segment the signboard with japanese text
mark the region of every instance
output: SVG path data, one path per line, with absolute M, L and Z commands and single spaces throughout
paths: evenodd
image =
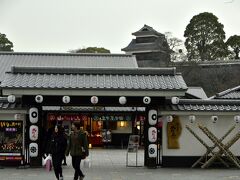
M 82 121 L 80 120 L 85 121 L 89 118 L 92 118 L 92 120 L 113 121 L 131 121 L 132 119 L 132 118 L 131 114 L 127 114 L 123 113 L 124 114 L 107 113 L 103 114 L 99 113 L 94 114 L 96 113 L 89 115 L 91 114 L 59 114 L 49 113 L 47 117 L 48 119 L 48 121 Z
M 23 147 L 23 121 L 2 121 L 1 119 L 0 124 L 0 160 L 21 160 L 22 151 Z

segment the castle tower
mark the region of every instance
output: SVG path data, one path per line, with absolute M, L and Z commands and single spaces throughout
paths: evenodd
M 128 46 L 122 49 L 126 54 L 130 54 L 135 55 L 137 60 L 139 68 L 140 67 L 161 67 L 168 66 L 168 65 L 170 61 L 170 51 L 169 46 L 165 37 L 165 35 L 158 32 L 151 27 L 147 25 L 144 25 L 140 30 L 133 33 L 131 34 L 137 37 L 135 38 L 137 39 L 132 39 L 132 40 Z

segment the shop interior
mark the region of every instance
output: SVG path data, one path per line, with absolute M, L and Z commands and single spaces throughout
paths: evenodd
M 139 116 L 136 119 L 136 115 L 132 113 L 65 113 L 49 112 L 46 114 L 47 118 L 46 130 L 52 129 L 56 124 L 61 124 L 64 128 L 66 135 L 70 135 L 71 131 L 71 124 L 74 122 L 79 122 L 81 127 L 87 134 L 90 148 L 98 147 L 113 148 L 126 148 L 128 143 L 129 137 L 130 135 L 135 134 L 140 135 L 141 141 L 141 145 L 143 145 L 143 138 L 144 116 Z

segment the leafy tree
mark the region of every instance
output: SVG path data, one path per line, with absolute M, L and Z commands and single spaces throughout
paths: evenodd
M 166 32 L 165 35 L 169 46 L 170 50 L 175 51 L 176 51 L 177 48 L 182 46 L 183 45 L 183 41 L 182 40 L 175 37 L 174 38 L 171 32 Z
M 240 45 L 240 36 L 236 35 L 232 36 L 230 36 L 227 41 L 226 43 L 227 45 L 228 46 L 233 49 L 233 51 L 235 54 L 235 59 L 239 59 Z
M 167 32 L 166 31 L 165 36 L 167 40 L 168 46 L 169 44 L 170 51 L 171 61 L 175 62 L 178 61 L 186 61 L 186 52 L 185 54 L 186 49 L 185 48 L 182 40 L 173 36 L 171 32 Z
M 69 51 L 71 52 L 74 53 L 110 53 L 110 50 L 106 49 L 102 47 L 98 48 L 100 47 L 89 47 L 85 48 L 82 48 L 74 50 Z
M 13 43 L 10 41 L 8 39 L 5 34 L 1 34 L 0 32 L 0 51 L 13 51 Z
M 223 29 L 225 27 L 220 23 L 218 22 L 218 18 L 214 15 L 211 13 L 206 12 L 193 16 L 193 17 L 190 21 L 190 23 L 188 24 L 184 33 L 184 37 L 186 37 L 185 46 L 187 50 L 189 60 L 198 60 L 200 59 L 201 61 L 208 60 L 215 60 L 219 58 L 226 57 L 227 55 L 227 47 L 224 42 L 225 37 L 225 33 Z

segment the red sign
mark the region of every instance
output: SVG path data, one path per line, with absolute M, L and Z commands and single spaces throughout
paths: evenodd
M 72 114 L 59 114 L 61 115 L 57 114 L 48 114 L 48 118 L 47 116 L 48 121 L 79 121 L 87 119 L 86 116 L 87 115 Z

